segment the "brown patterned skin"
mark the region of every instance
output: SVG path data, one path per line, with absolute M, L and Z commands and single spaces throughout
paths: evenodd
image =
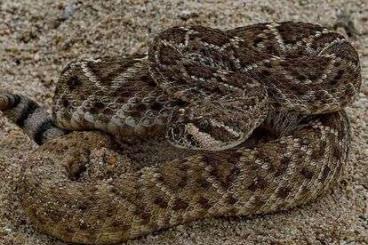
M 103 57 L 95 60 L 79 60 L 68 65 L 62 73 L 56 89 L 53 112 L 56 123 L 62 128 L 77 130 L 99 129 L 114 135 L 119 139 L 127 140 L 131 136 L 147 136 L 147 134 L 154 134 L 158 131 L 165 131 L 169 139 L 177 138 L 196 143 L 192 145 L 188 144 L 184 148 L 213 150 L 229 148 L 244 141 L 254 129 L 265 119 L 267 111 L 266 103 L 267 95 L 263 84 L 252 79 L 248 79 L 241 74 L 227 78 L 226 82 L 230 81 L 237 82 L 243 87 L 231 96 L 231 90 L 224 86 L 218 81 L 213 82 L 213 88 L 223 91 L 220 96 L 207 96 L 208 99 L 191 101 L 182 97 L 178 99 L 178 94 L 173 91 L 166 92 L 156 85 L 155 81 L 150 76 L 147 58 L 143 57 Z M 204 128 L 213 136 L 219 136 L 213 143 L 196 138 L 196 131 L 188 137 L 174 135 L 177 132 L 181 132 L 181 126 L 195 125 Z M 227 129 L 227 126 L 240 125 L 242 130 Z M 223 128 L 223 126 L 228 115 L 228 120 Z M 206 104 L 201 106 L 202 101 Z
M 145 136 L 161 131 L 164 126 L 172 116 L 173 111 L 177 110 L 186 105 L 181 102 L 172 100 L 159 88 L 156 85 L 149 73 L 145 56 L 135 56 L 127 58 L 117 56 L 115 57 L 105 57 L 97 59 L 81 60 L 70 63 L 62 72 L 55 91 L 53 111 L 53 116 L 56 122 L 59 127 L 74 130 L 78 130 L 97 129 L 102 130 L 124 139 L 130 138 L 130 136 Z
M 285 23 L 266 23 L 237 28 L 226 32 L 215 29 L 200 26 L 188 27 L 176 27 L 166 30 L 156 37 L 149 53 L 153 69 L 153 75 L 159 76 L 160 86 L 165 90 L 172 90 L 176 92 L 187 88 L 213 95 L 214 91 L 206 92 L 210 75 L 203 83 L 200 76 L 208 76 L 210 68 L 214 70 L 238 71 L 246 76 L 265 83 L 272 103 L 278 107 L 304 114 L 317 114 L 333 112 L 339 110 L 354 100 L 361 86 L 360 67 L 358 54 L 348 41 L 341 35 L 316 25 L 305 23 L 283 22 Z M 195 97 L 195 93 L 187 94 L 189 98 Z M 237 85 L 232 82 L 227 85 Z M 185 79 L 180 79 L 186 74 Z M 198 67 L 203 67 L 198 71 Z
M 274 140 L 258 143 L 253 147 L 240 146 L 236 149 L 218 152 L 199 153 L 192 151 L 189 156 L 184 157 L 184 153 L 178 152 L 173 160 L 158 162 L 145 167 L 139 167 L 141 159 L 131 160 L 129 156 L 135 145 L 118 150 L 109 137 L 100 133 L 88 132 L 74 132 L 51 141 L 39 148 L 26 162 L 23 181 L 21 185 L 22 203 L 35 226 L 42 231 L 68 242 L 95 244 L 109 244 L 129 240 L 165 228 L 192 221 L 210 217 L 246 215 L 250 216 L 288 209 L 314 200 L 332 186 L 340 177 L 346 163 L 350 144 L 349 124 L 344 112 L 337 112 L 317 118 L 301 129 L 291 134 Z M 166 154 L 170 151 L 181 151 L 169 145 L 163 146 L 157 141 L 157 148 L 149 157 Z
M 230 148 L 243 142 L 264 120 L 268 111 L 268 98 L 264 84 L 261 80 L 257 80 L 247 74 L 235 69 L 235 50 L 230 38 L 221 30 L 200 26 L 176 27 L 164 31 L 158 35 L 150 46 L 149 54 L 150 70 L 154 79 L 163 91 L 190 104 L 182 113 L 184 118 L 182 123 L 174 122 L 174 129 L 169 129 L 169 140 L 177 147 L 207 150 L 222 150 Z
M 125 58 L 107 57 L 72 62 L 63 71 L 55 93 L 53 115 L 56 126 L 70 130 L 101 130 L 115 137 L 98 132 L 73 132 L 67 135 L 51 137 L 27 159 L 20 190 L 23 205 L 36 227 L 45 232 L 68 242 L 95 244 L 108 244 L 123 241 L 179 224 L 210 217 L 264 214 L 294 207 L 316 199 L 337 181 L 347 162 L 350 143 L 350 125 L 343 108 L 352 102 L 359 91 L 361 82 L 359 60 L 356 51 L 340 35 L 311 24 L 287 22 L 281 24 L 269 23 L 242 27 L 225 32 L 205 27 L 175 27 L 164 31 L 157 36 L 150 47 L 148 58 L 141 56 Z M 0 93 L 0 108 L 17 120 L 30 117 L 30 123 L 34 120 L 29 110 L 17 110 L 23 103 L 14 103 L 16 95 Z
M 358 53 L 342 35 L 317 25 L 306 23 L 282 22 L 284 23 L 266 23 L 236 28 L 226 33 L 239 41 L 239 47 L 235 53 L 240 63 L 240 70 L 266 83 L 269 95 L 272 99 L 272 103 L 277 106 L 305 114 L 318 114 L 336 111 L 350 104 L 355 99 L 359 92 L 361 84 L 361 77 Z
M 182 27 L 173 27 L 157 35 L 150 46 L 148 61 L 144 56 L 132 58 L 106 57 L 72 62 L 62 73 L 56 91 L 53 110 L 56 123 L 63 128 L 75 130 L 98 129 L 115 135 L 118 140 L 126 140 L 137 135 L 146 137 L 147 133 L 165 131 L 169 141 L 177 147 L 212 151 L 229 149 L 243 142 L 265 119 L 267 115 L 273 115 L 275 111 L 282 114 L 305 115 L 328 113 L 337 111 L 351 103 L 359 92 L 361 81 L 359 59 L 356 52 L 343 36 L 316 25 L 301 23 L 285 22 L 278 24 L 266 23 L 237 28 L 226 32 L 202 26 Z

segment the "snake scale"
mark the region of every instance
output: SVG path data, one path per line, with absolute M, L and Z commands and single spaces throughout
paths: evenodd
M 148 54 L 125 57 L 121 56 L 81 59 L 71 62 L 63 69 L 55 92 L 52 115 L 29 98 L 6 91 L 0 92 L 0 108 L 7 117 L 21 127 L 40 147 L 33 152 L 24 163 L 19 191 L 22 204 L 34 225 L 41 231 L 68 242 L 91 244 L 110 244 L 128 240 L 165 228 L 210 217 L 233 216 L 250 216 L 288 209 L 314 200 L 337 182 L 347 162 L 350 144 L 350 124 L 344 108 L 353 102 L 359 92 L 361 81 L 359 58 L 357 52 L 343 36 L 318 25 L 298 22 L 254 24 L 225 31 L 201 26 L 172 27 L 156 35 L 149 46 Z

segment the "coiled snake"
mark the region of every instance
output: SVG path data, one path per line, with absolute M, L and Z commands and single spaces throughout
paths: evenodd
M 297 206 L 315 199 L 337 181 L 347 161 L 350 143 L 350 128 L 344 107 L 352 103 L 359 91 L 361 82 L 358 53 L 342 35 L 313 24 L 291 22 L 255 24 L 226 31 L 199 26 L 169 28 L 158 34 L 150 45 L 148 54 L 129 57 L 105 57 L 73 61 L 63 70 L 55 92 L 52 117 L 34 102 L 24 96 L 5 92 L 0 93 L 0 108 L 6 116 L 23 128 L 28 135 L 41 145 L 25 162 L 20 191 L 23 206 L 35 226 L 42 231 L 69 242 L 96 244 L 106 244 L 124 241 L 158 230 L 180 224 L 209 217 L 264 214 Z

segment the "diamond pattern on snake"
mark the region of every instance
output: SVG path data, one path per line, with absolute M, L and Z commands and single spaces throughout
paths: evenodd
M 251 216 L 279 211 L 302 205 L 315 200 L 338 181 L 348 160 L 350 144 L 350 124 L 344 109 L 356 99 L 361 83 L 359 57 L 352 45 L 341 35 L 318 25 L 297 22 L 255 24 L 224 31 L 202 26 L 179 26 L 164 30 L 153 38 L 147 54 L 130 56 L 100 57 L 76 60 L 68 64 L 62 72 L 56 88 L 51 115 L 41 106 L 25 96 L 5 91 L 0 92 L 0 109 L 7 118 L 17 124 L 40 146 L 25 160 L 19 191 L 24 209 L 35 227 L 41 231 L 68 242 L 91 244 L 109 244 L 124 241 L 180 224 L 211 217 L 236 216 Z

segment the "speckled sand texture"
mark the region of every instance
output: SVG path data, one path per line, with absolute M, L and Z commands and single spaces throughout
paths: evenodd
M 126 0 L 102 1 L 87 0 L 83 1 L 25 0 L 0 0 L 0 88 L 23 93 L 46 105 L 50 104 L 56 81 L 63 66 L 76 57 L 131 53 L 147 50 L 147 41 L 160 30 L 176 24 L 199 24 L 222 28 L 231 28 L 266 21 L 298 20 L 318 23 L 332 27 L 337 26 L 339 30 L 351 35 L 353 44 L 359 51 L 361 59 L 363 76 L 363 85 L 359 100 L 347 111 L 351 117 L 353 132 L 353 143 L 350 164 L 341 183 L 330 193 L 313 204 L 287 212 L 250 219 L 213 219 L 188 225 L 184 225 L 128 242 L 128 244 L 280 244 L 368 244 L 368 111 L 368 4 L 366 0 L 331 0 L 327 1 L 311 0 L 254 1 L 250 0 L 229 1 L 225 0 L 198 1 Z M 0 115 L 0 245 L 12 245 L 21 244 L 38 245 L 65 244 L 48 236 L 40 234 L 32 228 L 20 205 L 16 193 L 22 159 L 35 147 L 18 128 L 12 125 Z

